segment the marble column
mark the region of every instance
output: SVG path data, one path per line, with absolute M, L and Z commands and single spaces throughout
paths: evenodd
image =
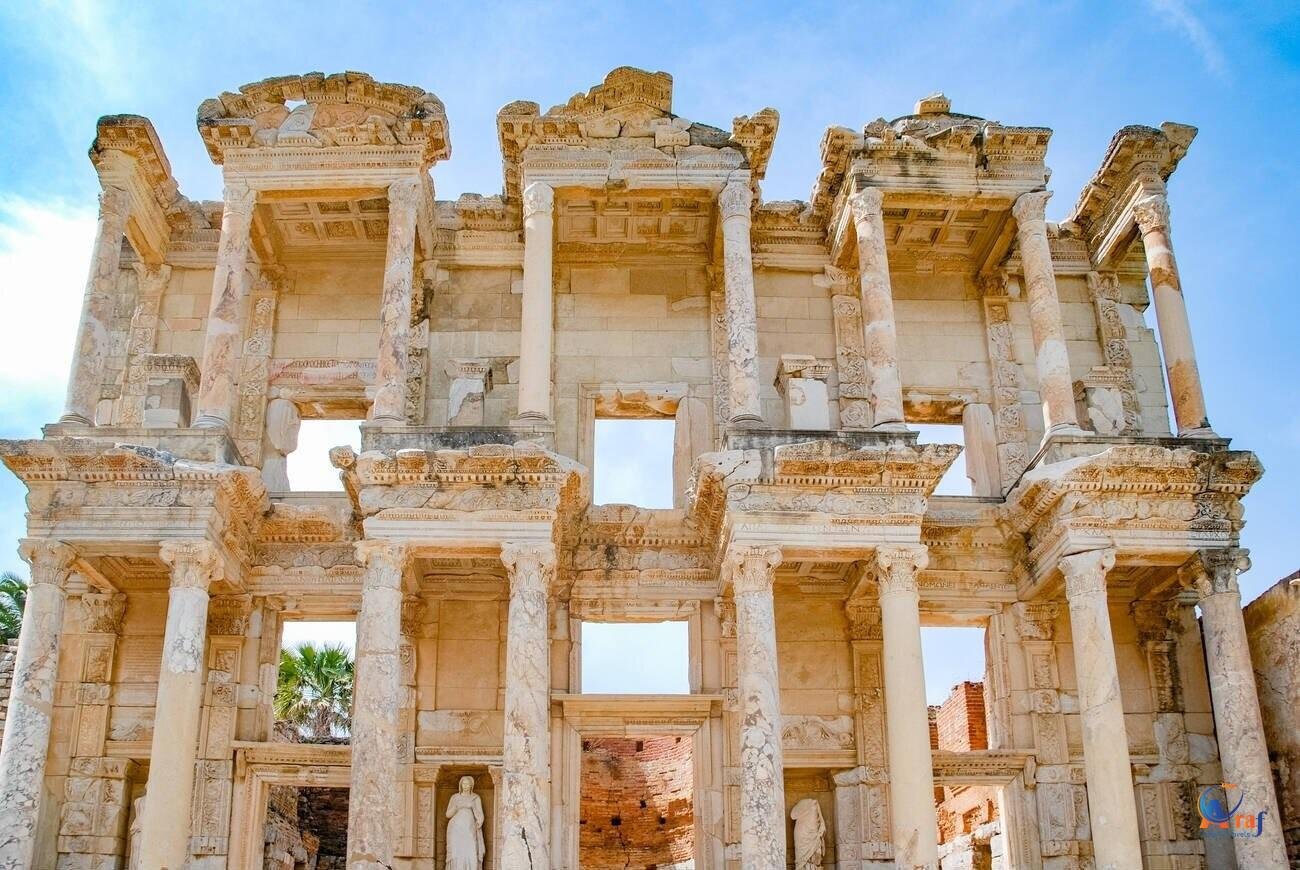
M 193 425 L 197 427 L 229 427 L 235 402 L 237 363 L 243 336 L 248 282 L 245 274 L 251 247 L 251 223 L 257 194 L 243 183 L 226 185 L 224 193 L 224 207 L 205 336 L 197 414 Z
M 0 751 L 0 861 L 2 870 L 24 870 L 34 866 L 35 837 L 44 793 L 46 761 L 51 730 L 55 682 L 66 596 L 65 585 L 75 554 L 71 548 L 59 542 L 40 539 L 24 539 L 18 550 L 31 569 L 31 577 L 14 666 L 8 711 Z
M 740 743 L 741 784 L 740 828 L 741 864 L 748 870 L 783 870 L 786 866 L 786 844 L 783 757 L 781 738 L 782 725 L 773 597 L 775 570 L 783 558 L 780 549 L 774 546 L 740 548 L 728 554 L 725 568 L 730 574 L 736 609 L 736 647 L 741 724 Z
M 160 548 L 160 558 L 171 567 L 171 579 L 160 670 L 158 678 L 148 780 L 143 813 L 140 867 L 180 870 L 190 858 L 191 806 L 202 704 L 209 587 L 220 558 L 213 543 L 203 540 L 164 541 Z
M 420 178 L 412 178 L 390 183 L 388 188 L 389 216 L 386 259 L 381 300 L 379 347 L 376 364 L 375 394 L 370 414 L 371 420 L 379 423 L 400 424 L 406 421 L 407 366 L 410 341 L 416 222 L 421 193 Z
M 505 544 L 500 555 L 508 573 L 510 590 L 507 631 L 504 712 L 505 721 L 502 780 L 499 794 L 503 842 L 499 866 L 513 870 L 546 870 L 550 869 L 551 755 L 549 596 L 556 569 L 556 552 L 551 542 Z
M 884 645 L 884 685 L 890 801 L 895 865 L 900 870 L 935 870 L 938 866 L 938 834 L 934 795 L 934 784 L 920 632 L 918 574 L 928 563 L 928 553 L 922 545 L 878 547 L 875 557 Z
M 848 197 L 857 235 L 866 365 L 869 383 L 870 402 L 873 410 L 873 429 L 903 429 L 904 414 L 892 290 L 885 244 L 885 230 L 883 220 L 883 192 L 877 188 L 868 187 Z
M 1017 224 L 1017 233 L 1036 360 L 1039 390 L 1044 412 L 1045 432 L 1049 435 L 1060 432 L 1079 432 L 1073 385 L 1050 249 L 1046 231 L 1045 208 L 1051 193 L 1046 191 L 1021 194 L 1011 209 Z
M 518 414 L 519 421 L 552 421 L 552 359 L 554 334 L 553 279 L 554 192 L 550 185 L 534 181 L 523 190 L 524 245 L 524 265 L 520 340 Z
M 1162 350 L 1178 433 L 1185 436 L 1214 436 L 1207 417 L 1204 394 L 1196 360 L 1186 305 L 1170 237 L 1169 207 L 1165 194 L 1149 194 L 1133 206 L 1134 219 L 1142 235 L 1150 276 Z
M 100 395 L 105 361 L 110 352 L 110 334 L 120 269 L 121 249 L 129 216 L 130 195 L 126 190 L 116 187 L 106 187 L 100 192 L 97 230 L 92 250 L 91 264 L 86 286 L 63 415 L 59 422 L 93 426 Z
M 1077 678 L 1089 809 L 1096 870 L 1126 870 L 1143 867 L 1135 796 L 1113 636 L 1109 616 L 1106 575 L 1115 562 L 1115 550 L 1107 548 L 1061 557 L 1059 564 L 1064 578 L 1070 618 L 1075 669 Z
M 718 197 L 722 239 L 723 273 L 727 331 L 730 423 L 735 426 L 754 426 L 762 423 L 757 366 L 758 344 L 757 316 L 751 246 L 751 216 L 752 194 L 748 185 L 740 181 L 731 181 L 723 188 Z
M 1264 732 L 1236 574 L 1249 568 L 1247 551 L 1238 547 L 1200 551 L 1191 566 L 1191 584 L 1199 599 L 1206 660 L 1223 781 L 1238 787 L 1243 800 L 1239 813 L 1255 816 L 1262 825 L 1258 836 L 1239 836 L 1232 839 L 1240 868 L 1287 867 L 1287 856 Z
M 403 577 L 410 555 L 405 543 L 382 540 L 367 540 L 356 543 L 357 558 L 365 567 L 357 627 L 356 670 L 351 738 L 352 754 L 347 843 L 349 870 L 386 870 L 392 866 L 400 830 L 401 790 L 397 787 L 399 762 L 399 715 L 403 697 L 400 658 Z

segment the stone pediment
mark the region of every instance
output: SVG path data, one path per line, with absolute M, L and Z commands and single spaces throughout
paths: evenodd
M 203 101 L 198 110 L 198 127 L 214 163 L 223 164 L 229 152 L 270 148 L 293 149 L 371 149 L 384 146 L 399 151 L 415 150 L 422 167 L 451 155 L 448 125 L 443 103 L 435 95 L 413 86 L 378 82 L 365 73 L 348 72 L 325 75 L 321 73 L 270 78 L 242 86 L 237 93 L 228 93 Z

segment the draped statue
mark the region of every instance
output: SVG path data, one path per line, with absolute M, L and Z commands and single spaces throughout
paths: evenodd
M 794 870 L 820 870 L 825 852 L 825 840 L 826 828 L 819 804 L 814 798 L 804 798 L 796 803 L 791 811 L 791 817 L 794 822 Z
M 482 830 L 484 815 L 481 799 L 474 791 L 474 777 L 466 775 L 459 778 L 459 792 L 452 796 L 446 810 L 447 824 L 445 870 L 482 870 L 485 851 Z

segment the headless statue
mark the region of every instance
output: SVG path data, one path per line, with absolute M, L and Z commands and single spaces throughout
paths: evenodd
M 280 389 L 267 405 L 265 419 L 266 428 L 263 449 L 263 463 L 262 472 L 265 485 L 269 491 L 278 492 L 290 491 L 290 485 L 287 473 L 287 456 L 297 448 L 301 417 L 296 405 L 288 399 L 288 390 Z

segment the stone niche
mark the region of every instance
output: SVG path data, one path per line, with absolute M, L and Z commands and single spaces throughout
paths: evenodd
M 638 870 L 694 867 L 695 829 L 692 739 L 680 736 L 632 738 L 587 738 L 582 741 L 579 867 L 617 867 Z
M 484 765 L 455 764 L 440 768 L 437 775 L 434 796 L 434 828 L 436 832 L 435 846 L 437 859 L 433 866 L 442 867 L 446 856 L 447 807 L 451 797 L 457 793 L 461 777 L 468 775 L 474 777 L 474 790 L 482 802 L 484 817 L 482 831 L 485 849 L 484 868 L 499 868 L 498 857 L 494 851 L 496 844 L 496 797 L 492 777 Z M 425 812 L 425 808 L 419 808 L 417 812 Z
M 796 854 L 794 838 L 794 824 L 791 818 L 791 812 L 802 799 L 814 799 L 819 806 L 826 830 L 823 840 L 824 848 L 821 867 L 830 869 L 837 866 L 835 818 L 835 786 L 830 769 L 810 768 L 787 768 L 785 772 L 785 802 L 786 854 L 792 862 Z

